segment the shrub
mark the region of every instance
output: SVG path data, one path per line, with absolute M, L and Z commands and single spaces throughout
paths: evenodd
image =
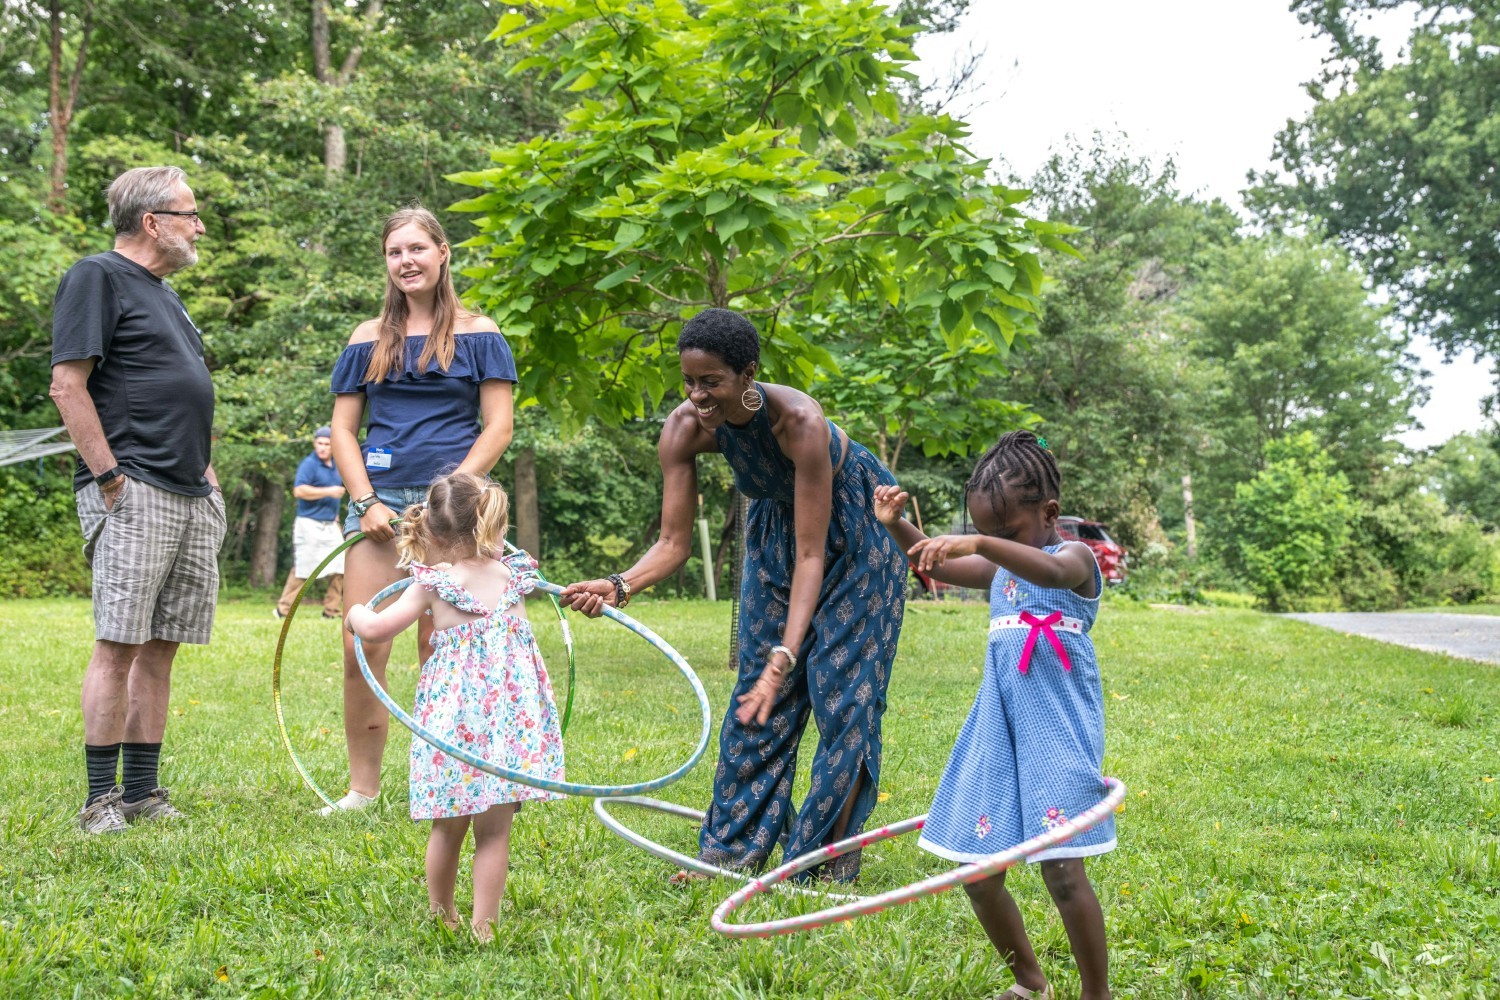
M 1225 551 L 1232 570 L 1242 576 L 1261 600 L 1273 611 L 1285 610 L 1316 596 L 1337 595 L 1337 571 L 1349 541 L 1358 508 L 1348 481 L 1309 432 L 1305 432 L 1269 442 L 1264 449 L 1265 465 L 1252 480 L 1237 485 L 1229 516 L 1231 537 Z
M 0 468 L 0 587 L 0 598 L 89 595 L 92 580 L 83 553 L 71 481 L 72 459 L 50 459 L 38 467 L 17 465 Z

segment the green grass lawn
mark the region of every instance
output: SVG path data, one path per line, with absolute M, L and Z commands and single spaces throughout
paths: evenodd
M 728 885 L 666 886 L 669 867 L 608 834 L 581 800 L 527 808 L 519 817 L 501 929 L 490 947 L 448 933 L 427 919 L 422 857 L 426 829 L 405 817 L 407 734 L 398 730 L 386 758 L 385 793 L 377 813 L 320 819 L 279 743 L 270 701 L 270 656 L 277 628 L 268 601 L 225 603 L 210 647 L 183 647 L 176 673 L 162 775 L 189 818 L 108 838 L 85 838 L 72 824 L 84 787 L 78 688 L 91 637 L 86 601 L 0 602 L 7 665 L 0 703 L 0 996 L 33 998 L 118 996 L 311 997 L 985 997 L 1010 983 L 958 891 L 823 931 L 766 941 L 733 942 L 712 932 L 707 919 Z M 1249 611 L 1161 611 L 1109 603 L 1096 629 L 1109 716 L 1107 770 L 1131 786 L 1116 852 L 1090 864 L 1108 920 L 1116 997 L 1500 997 L 1500 673 L 1495 668 L 1396 648 Z M 696 740 L 692 694 L 666 662 L 616 625 L 580 624 L 580 683 L 567 743 L 569 776 L 594 782 L 637 781 L 672 769 Z M 880 824 L 924 812 L 978 683 L 987 611 L 977 604 L 911 606 L 890 692 Z M 284 683 L 289 720 L 303 757 L 330 790 L 343 791 L 337 625 L 307 611 L 297 619 Z M 631 609 L 695 663 L 719 716 L 729 688 L 727 604 L 639 602 Z M 1035 870 L 1020 870 L 1010 880 L 1059 997 L 1078 994 L 1065 935 Z M 948 866 L 904 841 L 867 850 L 860 892 L 888 890 Z M 620 809 L 642 831 L 688 852 L 696 845 L 694 824 Z M 415 683 L 415 643 L 403 636 L 390 676 L 394 695 L 408 703 Z M 700 806 L 713 770 L 711 756 L 663 796 Z M 745 920 L 799 912 L 808 904 L 782 897 L 751 904 Z M 555 672 L 563 666 L 549 607 L 532 605 Z
M 1500 603 L 1490 602 L 1465 605 L 1429 607 L 1420 608 L 1402 609 L 1405 610 L 1432 613 L 1443 613 L 1500 616 Z

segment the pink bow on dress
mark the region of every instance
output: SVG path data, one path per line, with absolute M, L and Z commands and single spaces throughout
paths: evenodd
M 1062 662 L 1065 671 L 1071 671 L 1072 667 L 1070 659 L 1063 645 L 1052 627 L 1060 622 L 1063 616 L 1061 611 L 1054 611 L 1045 618 L 1039 618 L 1027 611 L 1022 611 L 1019 616 L 1022 621 L 1030 627 L 1019 663 L 1019 670 L 1023 675 L 1028 672 L 1030 661 L 1038 635 L 1044 634 Z

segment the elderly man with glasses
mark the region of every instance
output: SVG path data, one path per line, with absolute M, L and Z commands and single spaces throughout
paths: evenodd
M 218 589 L 217 553 L 226 529 L 224 502 L 210 459 L 214 390 L 203 356 L 203 341 L 176 292 L 162 279 L 198 261 L 196 242 L 205 232 L 184 172 L 174 166 L 127 170 L 110 185 L 106 197 L 116 236 L 113 250 L 80 260 L 63 276 L 55 300 L 51 395 L 80 455 L 74 483 L 85 551 L 92 568 L 95 644 L 83 679 L 82 696 L 88 795 L 77 820 L 89 834 L 125 831 L 128 821 L 153 821 L 181 816 L 158 781 L 158 765 L 168 708 L 171 668 L 179 644 L 209 642 Z

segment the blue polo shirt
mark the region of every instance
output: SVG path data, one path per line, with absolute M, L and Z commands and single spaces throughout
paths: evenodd
M 368 383 L 363 379 L 375 341 L 347 345 L 336 361 L 330 388 L 334 394 L 364 394 L 367 426 L 362 450 L 372 489 L 426 487 L 438 476 L 450 471 L 464 459 L 480 433 L 479 387 L 485 380 L 517 381 L 517 371 L 510 347 L 498 332 L 471 332 L 456 335 L 454 360 L 446 371 L 433 366 L 421 371 L 420 356 L 426 336 L 406 336 L 404 365 L 380 383 Z
M 325 466 L 312 452 L 299 464 L 294 481 L 294 486 L 306 485 L 316 487 L 341 486 L 342 481 L 337 469 L 331 464 Z M 337 519 L 341 500 L 336 497 L 327 497 L 315 500 L 297 499 L 295 515 L 321 521 L 332 521 Z

